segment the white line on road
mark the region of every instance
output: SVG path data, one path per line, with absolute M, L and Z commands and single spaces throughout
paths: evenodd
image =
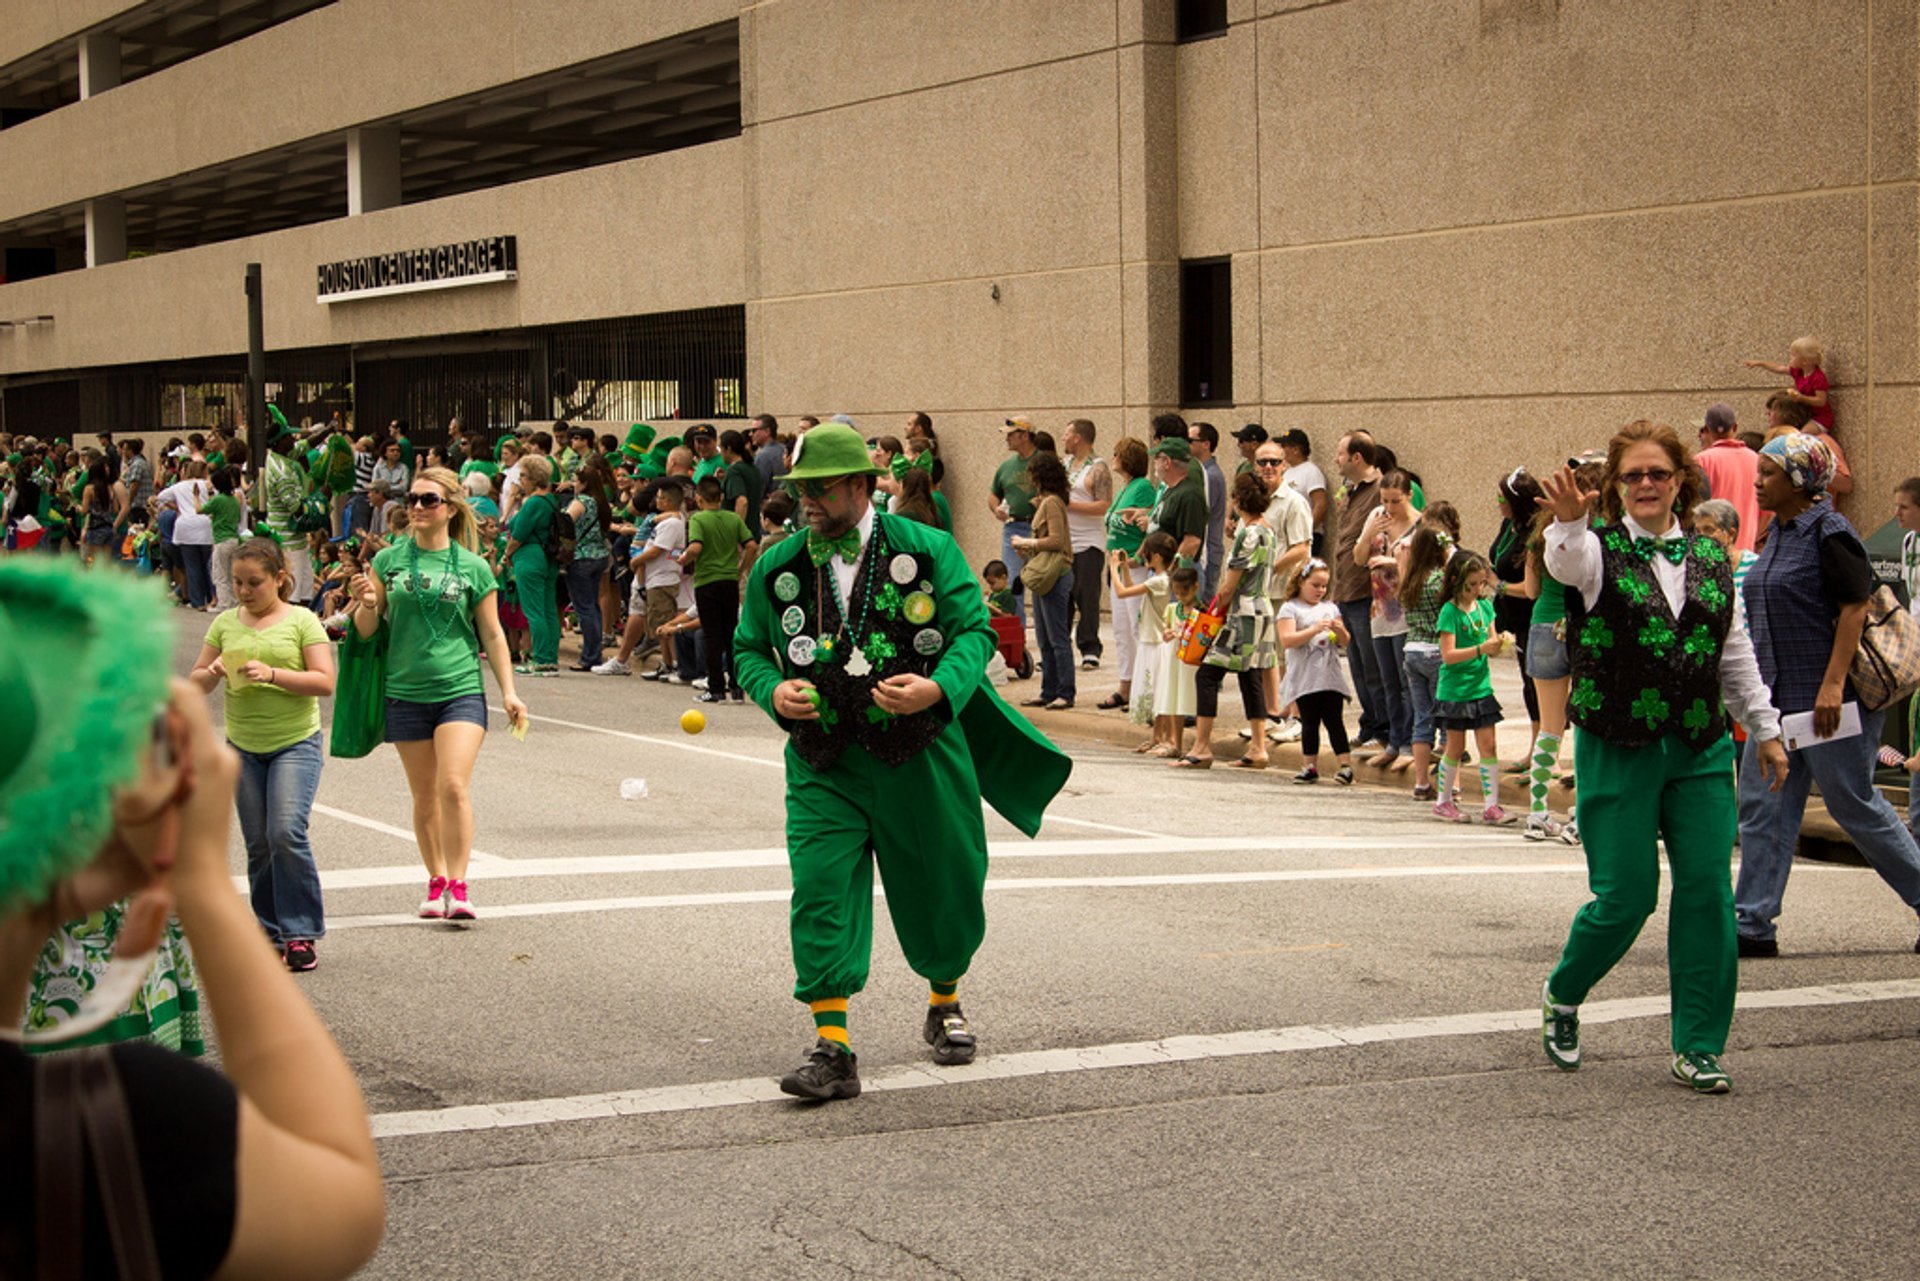
M 647 854 L 496 859 L 489 871 L 488 882 L 526 878 L 615 875 L 727 870 L 787 866 L 788 856 L 784 847 Z M 1222 850 L 1179 838 L 1155 837 L 1137 840 L 1010 840 L 989 842 L 989 862 L 1017 858 L 1067 858 L 1123 856 L 1218 856 Z M 1370 851 L 1405 851 L 1406 841 L 1363 837 L 1299 836 L 1251 838 L 1236 841 L 1231 853 Z M 421 878 L 421 868 L 415 863 L 388 866 L 332 869 L 322 872 L 323 889 L 336 890 L 410 884 Z M 1430 842 L 1433 849 L 1513 852 L 1512 841 L 1450 834 Z
M 351 813 L 332 806 L 316 802 L 312 807 L 313 811 L 363 828 L 399 838 L 411 844 L 415 843 L 416 837 L 413 831 Z M 470 862 L 490 867 L 504 865 L 509 861 L 496 855 L 473 849 L 470 854 Z M 419 880 L 423 870 L 416 866 L 409 868 L 408 880 Z
M 1249 884 L 1330 880 L 1366 880 L 1423 877 L 1533 875 L 1586 872 L 1585 863 L 1478 865 L 1295 869 L 1205 873 L 1091 877 L 1029 877 L 987 880 L 986 891 L 1131 888 Z M 708 906 L 789 902 L 790 890 L 782 889 L 618 897 L 481 906 L 483 918 L 494 919 Z M 329 931 L 423 924 L 412 915 L 382 914 L 328 918 Z M 883 890 L 875 889 L 875 899 L 884 897 Z
M 890 1092 L 1081 1072 L 1360 1046 L 1374 1043 L 1538 1030 L 1540 1010 L 1532 1009 L 1461 1014 L 1346 1027 L 1311 1025 L 995 1055 L 955 1069 L 910 1064 L 887 1069 L 862 1080 L 864 1092 Z M 371 1119 L 375 1138 L 481 1131 L 652 1114 L 677 1113 L 778 1101 L 784 1097 L 771 1077 L 749 1078 L 564 1097 L 380 1114 Z M 1895 980 L 1740 993 L 1738 1007 L 1745 1010 L 1830 1006 L 1920 998 L 1920 980 Z M 1589 1002 L 1580 1008 L 1586 1025 L 1667 1016 L 1670 1004 L 1665 996 Z

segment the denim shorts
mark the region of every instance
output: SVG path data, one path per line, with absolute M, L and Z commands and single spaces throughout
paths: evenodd
M 1570 676 L 1570 659 L 1563 632 L 1564 623 L 1554 624 L 1532 624 L 1529 630 L 1526 651 L 1526 673 L 1535 680 L 1558 680 Z
M 453 723 L 469 723 L 487 729 L 487 705 L 484 695 L 472 694 L 434 703 L 420 703 L 391 698 L 386 699 L 386 718 L 385 741 L 389 743 L 431 740 L 438 725 Z

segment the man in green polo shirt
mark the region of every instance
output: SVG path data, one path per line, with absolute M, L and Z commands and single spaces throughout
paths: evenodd
M 1008 567 L 1009 580 L 1014 586 L 1014 613 L 1025 626 L 1024 589 L 1019 580 L 1025 561 L 1013 546 L 1013 539 L 1031 537 L 1035 497 L 1028 475 L 1028 461 L 1036 450 L 1031 420 L 1022 415 L 1004 419 L 1003 434 L 1010 456 L 997 468 L 991 485 L 989 507 L 1003 529 L 1001 557 Z
M 1188 441 L 1176 438 L 1160 440 L 1150 451 L 1154 476 L 1163 486 L 1149 518 L 1147 533 L 1165 532 L 1175 539 L 1179 566 L 1192 566 L 1202 547 L 1208 524 L 1209 512 L 1204 489 L 1191 468 L 1192 456 Z

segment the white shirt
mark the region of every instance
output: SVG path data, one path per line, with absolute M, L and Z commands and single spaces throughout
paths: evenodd
M 1284 484 L 1310 503 L 1312 493 L 1316 491 L 1324 492 L 1328 489 L 1324 472 L 1309 460 L 1304 460 L 1298 464 L 1287 466 L 1284 475 Z
M 854 585 L 871 541 L 876 509 L 869 503 L 867 510 L 855 527 L 860 537 L 860 554 L 853 563 L 849 564 L 836 554 L 829 562 L 843 608 L 849 608 Z
M 1067 518 L 1071 552 L 1076 553 L 1093 548 L 1104 548 L 1106 537 L 1105 512 L 1095 515 L 1068 512 Z M 1106 464 L 1097 455 L 1090 452 L 1084 463 L 1076 463 L 1066 459 L 1070 485 L 1069 502 L 1080 503 L 1095 501 L 1092 481 Z
M 204 480 L 183 480 L 171 486 L 156 497 L 156 504 L 164 500 L 171 500 L 179 512 L 172 534 L 172 542 L 182 546 L 209 546 L 213 543 L 211 518 L 200 515 L 200 510 L 211 493 L 210 484 Z
M 1729 710 L 1759 742 L 1781 737 L 1779 716 L 1759 672 L 1742 610 L 1732 614 L 1723 650 L 1720 672 L 1723 697 Z M 1546 531 L 1545 563 L 1549 573 L 1592 605 L 1605 588 L 1601 543 L 1586 520 L 1554 521 Z M 1685 605 L 1685 566 L 1656 555 L 1650 563 L 1666 601 L 1676 618 Z M 1622 524 L 1635 539 L 1682 536 L 1677 524 L 1666 536 L 1654 535 L 1628 515 Z
M 659 549 L 662 554 L 644 564 L 644 586 L 649 589 L 678 587 L 683 573 L 677 559 L 686 547 L 686 521 L 680 514 L 660 516 L 656 521 L 648 547 Z

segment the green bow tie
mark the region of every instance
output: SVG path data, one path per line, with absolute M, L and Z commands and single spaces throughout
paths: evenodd
M 1644 563 L 1650 562 L 1655 555 L 1661 555 L 1674 564 L 1678 565 L 1684 562 L 1687 552 L 1687 539 L 1683 534 L 1666 537 L 1647 537 L 1634 540 L 1633 551 Z
M 848 564 L 856 564 L 861 550 L 861 541 L 858 529 L 850 529 L 836 538 L 829 538 L 811 529 L 808 534 L 808 550 L 813 564 L 817 567 L 827 564 L 836 553 Z

